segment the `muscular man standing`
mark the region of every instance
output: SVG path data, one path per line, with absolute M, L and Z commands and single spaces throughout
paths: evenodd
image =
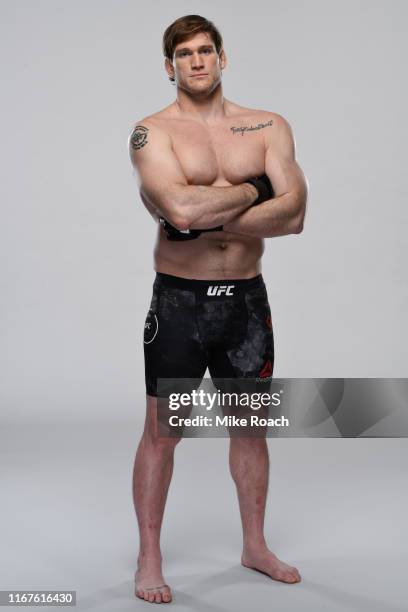
M 153 294 L 145 325 L 146 417 L 144 430 L 135 458 L 133 488 L 140 538 L 135 594 L 146 601 L 159 603 L 172 601 L 171 590 L 163 579 L 160 533 L 167 494 L 172 474 L 174 450 L 179 438 L 159 437 L 157 430 L 157 378 L 201 378 L 208 366 L 211 376 L 271 378 L 273 369 L 273 344 L 272 325 L 267 295 L 261 272 L 264 238 L 301 233 L 307 198 L 307 181 L 295 159 L 294 139 L 288 122 L 278 113 L 241 107 L 223 97 L 221 79 L 226 60 L 221 35 L 213 23 L 197 14 L 179 18 L 165 30 L 163 41 L 166 72 L 177 88 L 177 99 L 164 109 L 135 123 L 129 139 L 130 156 L 138 178 L 141 200 L 158 224 Z M 243 532 L 242 565 L 267 573 L 271 578 L 289 583 L 300 582 L 299 570 L 282 562 L 268 549 L 264 534 L 264 521 L 269 465 L 266 438 L 230 437 L 230 469 L 237 489 Z M 229 295 L 212 295 L 208 288 L 213 283 L 233 286 Z

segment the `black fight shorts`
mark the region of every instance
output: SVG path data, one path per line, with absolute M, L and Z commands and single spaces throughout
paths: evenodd
M 157 391 L 157 379 L 195 379 L 197 388 L 207 368 L 214 383 L 220 379 L 254 379 L 265 384 L 272 380 L 274 357 L 274 347 L 271 315 L 265 284 L 261 274 L 250 279 L 228 280 L 199 280 L 183 278 L 157 272 L 153 287 L 153 293 L 144 328 L 144 349 L 146 394 L 166 397 Z

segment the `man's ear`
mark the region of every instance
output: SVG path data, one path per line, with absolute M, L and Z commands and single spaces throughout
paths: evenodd
M 222 71 L 227 65 L 227 58 L 224 49 L 222 49 L 219 55 L 220 61 L 220 67 Z
M 171 61 L 166 57 L 165 60 L 165 69 L 170 79 L 170 80 L 174 81 L 175 79 L 175 74 L 173 66 Z

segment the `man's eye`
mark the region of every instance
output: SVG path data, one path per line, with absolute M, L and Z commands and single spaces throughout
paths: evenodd
M 188 53 L 190 52 L 185 51 L 179 53 L 179 57 L 183 57 L 190 54 Z M 211 49 L 205 49 L 200 52 L 203 53 L 207 54 L 211 53 Z

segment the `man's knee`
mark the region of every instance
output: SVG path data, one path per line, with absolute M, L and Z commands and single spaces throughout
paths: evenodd
M 180 440 L 180 437 L 166 435 L 166 431 L 163 431 L 158 422 L 157 407 L 157 397 L 146 395 L 146 417 L 142 441 L 144 445 L 159 453 L 171 453 Z
M 142 444 L 149 449 L 154 452 L 162 455 L 171 454 L 181 439 L 180 437 L 173 437 L 158 435 L 157 430 L 155 431 L 148 427 L 145 427 L 142 438 Z

